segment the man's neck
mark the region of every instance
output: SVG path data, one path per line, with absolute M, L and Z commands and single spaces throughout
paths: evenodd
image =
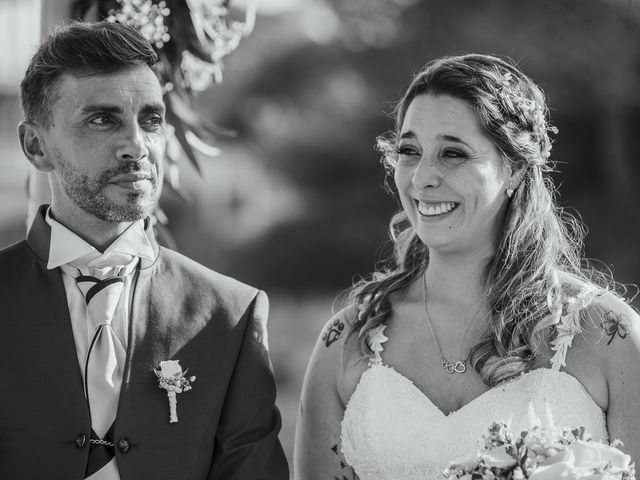
M 134 222 L 108 222 L 82 211 L 79 215 L 76 211 L 61 211 L 61 209 L 56 209 L 55 205 L 51 205 L 51 214 L 52 218 L 77 235 L 102 253 L 117 238 Z

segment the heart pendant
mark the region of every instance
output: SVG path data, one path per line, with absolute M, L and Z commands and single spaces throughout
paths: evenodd
M 457 373 L 464 373 L 466 370 L 466 360 L 464 361 L 458 361 L 455 363 L 454 370 Z
M 446 370 L 449 374 L 458 373 L 464 373 L 466 370 L 466 360 L 457 361 L 455 364 L 447 361 L 443 358 L 441 362 L 442 368 Z

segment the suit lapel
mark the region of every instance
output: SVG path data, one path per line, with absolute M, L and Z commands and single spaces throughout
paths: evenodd
M 151 268 L 139 269 L 136 274 L 137 275 L 132 292 L 132 303 L 130 312 L 129 327 L 129 333 L 125 369 L 123 377 L 123 386 L 131 380 L 133 370 L 149 369 L 152 368 L 149 361 L 148 356 L 151 352 L 146 349 L 141 350 L 145 342 L 149 327 L 149 306 L 150 284 L 152 275 Z M 161 348 L 164 342 L 150 342 L 155 347 Z
M 166 293 L 167 285 L 162 285 L 163 281 L 155 271 L 158 265 L 153 265 L 149 268 L 138 270 L 131 311 L 129 335 L 127 353 L 127 361 L 124 376 L 125 381 L 147 376 L 157 383 L 152 370 L 158 367 L 160 361 L 170 359 L 192 336 L 186 332 L 188 323 L 176 318 L 166 308 L 163 292 Z M 170 288 L 180 288 L 172 284 Z
M 148 218 L 145 223 L 145 231 L 154 251 L 154 257 L 153 261 L 142 259 L 136 272 L 136 278 L 132 285 L 129 321 L 129 327 L 125 368 L 123 376 L 123 386 L 131 380 L 132 372 L 134 368 L 148 369 L 153 368 L 145 354 L 155 355 L 147 349 L 142 348 L 150 326 L 150 314 L 149 307 L 152 302 L 152 283 L 157 261 L 159 256 L 159 249 L 150 220 Z M 150 342 L 154 348 L 163 348 L 167 342 Z
M 71 415 L 81 415 L 83 423 L 89 424 L 89 413 L 84 393 L 81 370 L 78 362 L 66 294 L 59 269 L 48 270 L 46 266 L 49 254 L 50 228 L 44 219 L 47 205 L 41 207 L 30 229 L 27 239 L 28 245 L 35 257 L 33 271 L 29 276 L 29 291 L 34 292 L 38 300 L 24 302 L 24 321 L 29 325 L 28 352 L 38 352 L 36 361 L 46 359 L 55 365 L 56 371 L 68 373 L 51 376 L 51 384 L 48 388 L 44 385 L 39 386 L 49 391 L 47 395 L 57 394 L 71 403 L 63 410 Z

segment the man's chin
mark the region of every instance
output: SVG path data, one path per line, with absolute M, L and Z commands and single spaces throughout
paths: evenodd
M 112 222 L 130 222 L 146 218 L 153 212 L 157 202 L 155 192 L 130 192 L 125 195 L 115 195 L 111 199 L 109 195 L 105 195 L 105 214 Z
M 143 202 L 128 202 L 124 204 L 111 203 L 107 205 L 103 204 L 98 208 L 93 208 L 85 209 L 86 212 L 104 221 L 112 223 L 128 222 L 132 222 L 146 218 L 153 212 L 155 203 Z

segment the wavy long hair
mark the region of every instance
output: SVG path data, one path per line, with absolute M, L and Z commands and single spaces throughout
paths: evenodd
M 510 61 L 487 55 L 471 54 L 462 56 L 445 57 L 431 61 L 416 75 L 395 109 L 395 131 L 379 138 L 378 142 L 388 174 L 393 174 L 397 159 L 397 140 L 407 110 L 414 97 L 427 94 L 446 94 L 467 102 L 475 111 L 482 129 L 501 153 L 505 162 L 515 170 L 524 169 L 522 181 L 508 203 L 495 255 L 486 267 L 483 276 L 490 316 L 486 333 L 471 350 L 470 361 L 485 383 L 493 386 L 532 368 L 540 351 L 539 342 L 549 334 L 550 314 L 558 309 L 562 298 L 557 272 L 563 271 L 589 284 L 601 283 L 581 258 L 584 230 L 580 222 L 557 205 L 554 199 L 555 190 L 549 174 L 555 167 L 550 160 L 551 140 L 548 133 L 558 131 L 549 124 L 545 96 L 541 89 Z M 357 333 L 359 349 L 364 356 L 372 354 L 367 337 L 373 329 L 389 320 L 391 313 L 391 294 L 405 289 L 424 273 L 429 261 L 428 248 L 418 237 L 403 210 L 394 215 L 390 223 L 390 234 L 394 247 L 393 255 L 385 267 L 356 283 L 350 292 L 348 303 L 357 305 L 358 315 L 351 327 L 351 333 Z

